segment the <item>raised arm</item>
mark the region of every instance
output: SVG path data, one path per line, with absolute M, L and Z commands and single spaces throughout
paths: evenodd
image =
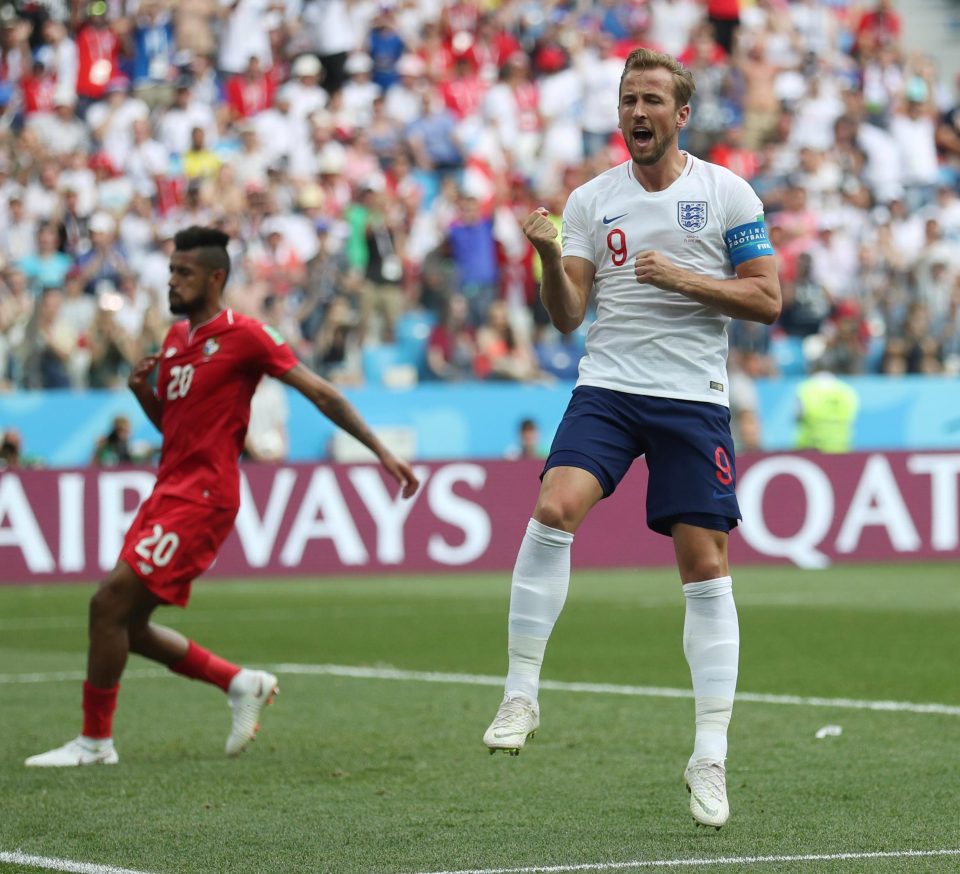
M 547 219 L 548 211 L 541 207 L 531 213 L 523 223 L 523 231 L 540 256 L 542 264 L 541 298 L 554 326 L 565 335 L 577 329 L 584 319 L 595 272 L 595 264 L 583 258 L 572 256 L 563 257 L 556 227 Z
M 635 274 L 638 282 L 648 283 L 663 289 L 677 291 L 732 318 L 771 324 L 779 317 L 782 305 L 781 292 L 774 256 L 762 256 L 743 262 L 736 267 L 737 279 L 713 279 L 676 266 L 657 250 L 639 253 L 635 262 Z
M 300 363 L 277 378 L 298 391 L 314 404 L 318 410 L 339 427 L 353 436 L 374 452 L 387 472 L 401 485 L 403 497 L 411 498 L 420 484 L 409 464 L 397 458 L 383 445 L 357 411 L 337 388 Z
M 159 356 L 151 355 L 143 358 L 135 365 L 128 378 L 128 386 L 132 391 L 149 419 L 158 431 L 162 431 L 162 405 L 157 395 L 148 381 L 148 377 L 159 361 Z

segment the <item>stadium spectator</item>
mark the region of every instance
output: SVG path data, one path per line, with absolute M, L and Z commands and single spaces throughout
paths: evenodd
M 505 300 L 494 300 L 488 307 L 485 321 L 476 329 L 477 352 L 474 362 L 474 372 L 480 379 L 523 381 L 534 381 L 540 376 L 534 353 L 526 337 L 511 324 Z
M 259 79 L 260 71 L 270 68 L 272 57 L 268 28 L 264 19 L 273 4 L 270 0 L 236 0 L 236 2 L 221 2 L 219 6 L 220 21 L 218 69 L 229 76 L 251 72 L 251 60 L 255 61 L 255 75 L 254 88 L 260 90 L 264 85 Z M 238 98 L 239 105 L 250 105 L 263 100 L 262 95 L 251 95 L 249 102 L 243 98 Z
M 458 198 L 457 213 L 447 232 L 447 244 L 457 271 L 458 290 L 469 300 L 470 319 L 473 324 L 479 326 L 497 295 L 499 275 L 493 220 L 492 216 L 483 214 L 478 196 L 469 192 L 461 192 Z
M 235 74 L 227 80 L 225 88 L 226 100 L 234 119 L 248 119 L 273 105 L 276 87 L 275 79 L 264 71 L 263 64 L 258 56 L 251 54 L 243 72 Z
M 372 114 L 373 101 L 384 95 L 385 89 L 373 79 L 374 62 L 369 54 L 358 52 L 350 55 L 345 66 L 345 71 L 349 77 L 331 104 L 338 106 L 342 116 L 341 128 L 350 130 L 368 127 Z
M 324 109 L 329 101 L 329 95 L 321 86 L 323 70 L 320 60 L 313 54 L 303 54 L 296 58 L 291 65 L 291 78 L 285 85 L 292 116 L 298 122 L 304 125 L 309 117 Z
M 365 47 L 371 60 L 373 82 L 385 92 L 399 80 L 397 65 L 406 50 L 404 42 L 397 30 L 394 9 L 391 4 L 384 3 L 379 6 L 371 23 Z M 350 57 L 347 61 L 347 72 L 349 73 Z
M 797 257 L 795 273 L 792 279 L 784 282 L 782 287 L 783 297 L 783 305 L 778 324 L 787 335 L 805 337 L 819 332 L 824 321 L 830 314 L 832 307 L 832 300 L 828 291 L 813 275 L 813 258 L 809 252 L 801 252 Z
M 131 67 L 133 85 L 136 93 L 152 108 L 169 100 L 172 81 L 175 77 L 174 61 L 176 48 L 173 20 L 170 9 L 166 8 L 161 0 L 141 0 L 138 8 L 131 39 L 133 51 Z
M 130 272 L 130 267 L 124 252 L 116 238 L 116 222 L 107 212 L 98 212 L 91 217 L 88 227 L 90 238 L 90 249 L 76 260 L 80 273 L 80 277 L 88 294 L 97 294 L 105 290 L 115 289 L 120 283 L 121 277 Z
M 76 89 L 82 113 L 94 101 L 101 99 L 106 93 L 110 82 L 115 80 L 121 71 L 120 62 L 121 41 L 118 32 L 122 32 L 121 19 L 117 19 L 112 22 L 108 19 L 109 8 L 106 0 L 94 0 L 86 6 L 86 20 L 77 33 L 77 72 Z
M 7 193 L 7 209 L 8 215 L 0 237 L 6 262 L 20 263 L 35 252 L 37 236 L 35 219 L 29 215 L 26 209 L 22 190 L 15 188 Z
M 91 325 L 88 339 L 89 353 L 89 366 L 87 380 L 90 388 L 120 388 L 135 362 L 138 349 L 135 339 L 126 334 L 117 322 L 114 308 L 117 304 L 118 295 L 108 294 L 98 297 L 98 310 Z
M 321 324 L 314 337 L 311 359 L 317 372 L 335 384 L 343 386 L 356 386 L 364 384 L 361 358 L 360 341 L 357 335 L 357 320 L 345 297 L 335 297 L 330 301 Z
M 810 449 L 826 453 L 846 453 L 851 448 L 855 423 L 859 408 L 859 399 L 854 389 L 840 379 L 825 366 L 819 365 L 813 375 L 801 382 L 797 389 L 798 410 L 797 415 L 798 428 L 796 442 L 797 449 Z
M 330 95 L 340 90 L 346 80 L 345 66 L 349 52 L 358 46 L 363 36 L 357 33 L 350 11 L 350 0 L 314 0 L 304 6 L 304 22 L 311 33 L 316 50 L 324 70 L 324 87 Z
M 77 343 L 76 329 L 64 319 L 61 310 L 63 296 L 59 288 L 47 288 L 40 296 L 31 321 L 27 328 L 25 340 L 21 350 L 24 359 L 23 370 L 27 374 L 26 387 L 30 388 L 55 389 L 68 388 L 70 384 L 69 365 Z
M 14 428 L 6 428 L 0 436 L 0 469 L 17 469 L 41 467 L 41 462 L 37 459 L 24 453 L 22 445 L 22 439 L 18 430 Z
M 900 16 L 894 11 L 892 0 L 878 0 L 873 9 L 863 10 L 856 25 L 855 34 L 854 52 L 862 57 L 868 58 L 883 48 L 898 44 L 902 28 Z
M 421 96 L 421 110 L 416 120 L 406 128 L 405 134 L 417 166 L 421 171 L 444 178 L 458 174 L 464 165 L 464 156 L 462 147 L 458 139 L 456 119 L 444 105 L 441 97 L 426 89 Z
M 18 265 L 25 275 L 35 294 L 39 295 L 44 289 L 61 287 L 72 264 L 70 256 L 58 250 L 58 235 L 56 227 L 51 222 L 43 222 L 37 232 L 37 244 L 34 252 L 19 261 Z
M 491 217 L 496 277 L 494 299 L 504 298 L 517 325 L 544 320 L 534 292 L 536 264 L 517 254 L 517 215 L 526 214 L 530 197 L 543 204 L 627 157 L 614 110 L 622 63 L 617 40 L 645 39 L 682 56 L 698 80 L 691 121 L 681 134 L 683 148 L 728 166 L 751 183 L 763 200 L 788 297 L 801 253 L 812 258 L 811 278 L 837 301 L 855 300 L 870 331 L 863 367 L 878 370 L 887 339 L 901 336 L 909 303 L 920 296 L 928 302 L 931 327 L 945 351 L 960 344 L 949 310 L 954 267 L 929 258 L 924 222 L 935 218 L 945 243 L 960 239 L 958 123 L 948 95 L 957 82 L 942 81 L 929 58 L 904 42 L 902 23 L 887 0 L 856 8 L 823 0 L 742 4 L 738 37 L 725 48 L 736 2 L 680 0 L 554 8 L 544 17 L 527 4 L 502 4 L 493 10 L 451 0 L 386 8 L 337 0 L 282 3 L 264 0 L 115 3 L 95 0 L 76 4 L 72 14 L 44 18 L 36 4 L 6 5 L 0 36 L 0 98 L 8 124 L 0 141 L 0 256 L 7 267 L 35 254 L 40 224 L 55 223 L 58 251 L 85 264 L 105 214 L 116 223 L 129 270 L 139 270 L 150 249 L 145 228 L 213 222 L 231 230 L 238 281 L 262 249 L 262 221 L 275 216 L 304 264 L 316 254 L 315 223 L 322 222 L 328 242 L 338 243 L 357 216 L 348 209 L 371 179 L 384 180 L 384 203 L 404 232 L 402 309 L 418 301 L 439 312 L 451 283 L 448 230 L 459 217 L 454 188 L 476 195 L 481 215 Z M 331 260 L 323 284 L 358 301 L 367 262 L 353 251 L 366 240 L 350 233 L 350 257 Z M 22 335 L 11 325 L 2 337 L 15 387 L 24 386 Z M 329 296 L 300 326 L 302 349 L 311 349 Z M 732 328 L 731 343 L 759 349 L 770 337 Z M 835 323 L 825 319 L 811 349 L 833 342 Z M 246 297 L 262 301 L 267 291 L 253 277 Z M 144 283 L 164 300 L 163 279 Z M 485 302 L 474 307 L 476 325 L 487 317 Z
M 541 433 L 536 421 L 531 418 L 523 418 L 517 426 L 517 443 L 508 447 L 505 453 L 505 457 L 510 460 L 537 459 L 545 458 L 547 453 L 541 442 Z
M 120 415 L 113 419 L 110 431 L 97 440 L 91 463 L 97 467 L 115 467 L 119 465 L 130 464 L 138 460 L 130 446 L 130 440 L 132 432 L 131 422 L 127 416 Z
M 76 96 L 58 84 L 52 98 L 50 111 L 38 112 L 27 119 L 25 126 L 36 135 L 40 145 L 50 154 L 67 158 L 78 153 L 84 153 L 89 150 L 91 141 L 89 128 L 75 115 Z
M 287 430 L 287 422 L 289 411 L 285 390 L 281 383 L 269 377 L 264 377 L 258 385 L 251 400 L 250 417 L 244 447 L 244 458 L 259 462 L 278 462 L 285 459 L 288 451 L 289 441 Z
M 469 307 L 467 299 L 460 293 L 452 293 L 447 300 L 442 319 L 432 328 L 427 345 L 427 367 L 431 377 L 445 381 L 463 381 L 474 377 L 477 352 L 476 332 L 469 322 Z

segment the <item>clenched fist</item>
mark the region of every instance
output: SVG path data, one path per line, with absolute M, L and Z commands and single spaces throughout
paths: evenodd
M 664 289 L 672 289 L 675 285 L 675 278 L 678 268 L 668 259 L 659 252 L 654 250 L 648 250 L 638 254 L 635 260 L 634 273 L 638 282 L 652 285 Z
M 549 213 L 545 208 L 539 207 L 527 216 L 522 225 L 523 232 L 542 258 L 553 249 L 559 249 L 558 230 L 548 218 Z

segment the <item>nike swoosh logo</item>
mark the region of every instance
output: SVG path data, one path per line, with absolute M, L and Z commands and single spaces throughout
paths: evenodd
M 734 498 L 736 494 L 732 493 L 721 492 L 715 489 L 712 496 L 716 499 L 721 499 Z
M 499 739 L 512 736 L 518 734 L 514 731 L 496 731 L 492 734 L 494 738 Z
M 620 219 L 624 217 L 630 213 L 624 213 L 622 214 L 611 218 L 607 218 L 604 214 L 602 221 L 605 226 Z
M 710 816 L 716 816 L 719 811 L 715 808 L 711 808 L 705 804 L 701 798 L 694 794 L 694 798 L 699 806 Z

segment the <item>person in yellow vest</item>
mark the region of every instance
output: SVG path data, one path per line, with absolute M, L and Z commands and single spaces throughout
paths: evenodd
M 797 449 L 812 449 L 826 453 L 845 453 L 852 449 L 854 427 L 860 404 L 856 390 L 827 369 L 819 368 L 809 377 L 801 382 L 797 389 L 798 403 L 798 428 L 796 444 Z

